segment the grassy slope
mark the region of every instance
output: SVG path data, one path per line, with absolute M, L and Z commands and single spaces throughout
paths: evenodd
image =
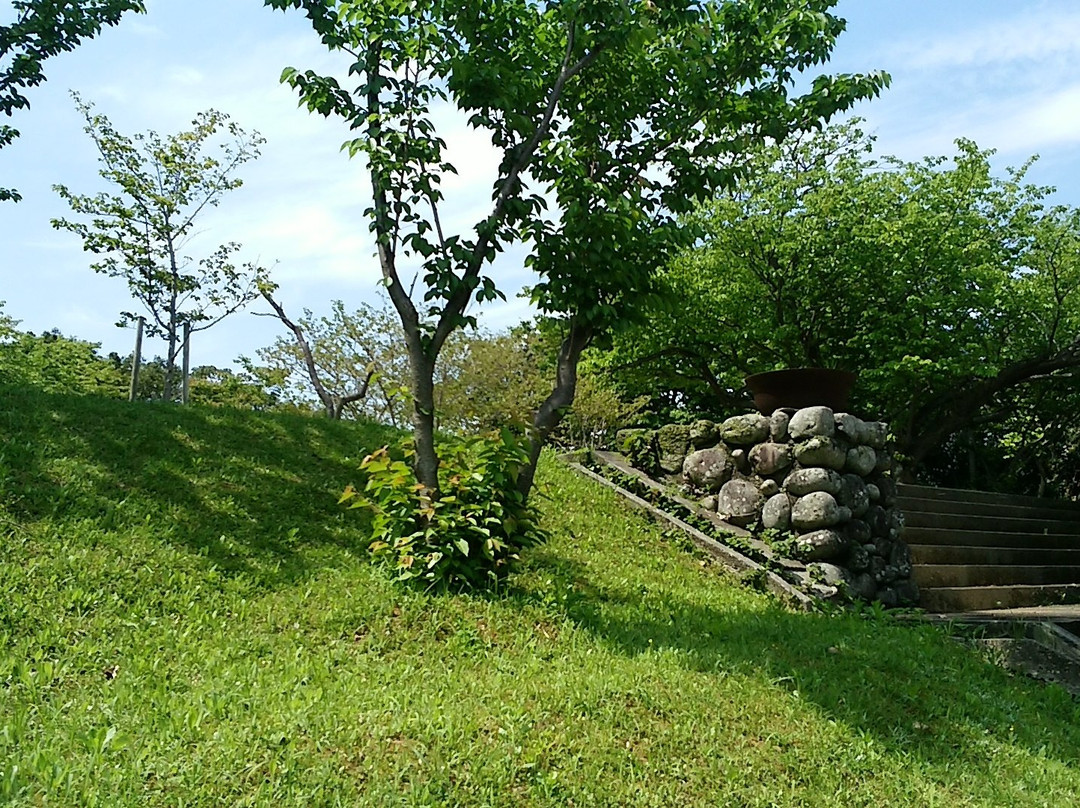
M 428 597 L 395 589 L 364 560 L 362 519 L 333 506 L 359 457 L 386 437 L 378 429 L 299 418 L 140 405 L 0 390 L 0 803 L 63 805 L 680 805 L 1080 805 L 1080 706 L 1062 691 L 1011 677 L 932 629 L 856 618 L 795 614 L 742 587 L 621 506 L 612 495 L 550 463 L 543 473 L 552 543 L 534 553 L 502 597 Z

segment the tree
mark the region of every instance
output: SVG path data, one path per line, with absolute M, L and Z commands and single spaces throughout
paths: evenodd
M 125 378 L 116 364 L 98 355 L 99 344 L 66 337 L 55 329 L 37 335 L 19 330 L 17 321 L 0 312 L 0 383 L 36 387 L 51 393 L 72 394 L 90 394 L 120 397 L 125 393 Z
M 366 158 L 373 196 L 369 216 L 385 285 L 401 320 L 410 363 L 415 474 L 427 497 L 439 491 L 434 378 L 439 355 L 451 334 L 473 321 L 468 305 L 499 298 L 495 283 L 483 270 L 508 243 L 524 238 L 533 244 L 529 263 L 539 276 L 533 299 L 543 311 L 563 318 L 564 332 L 553 390 L 534 416 L 528 463 L 518 476 L 520 492 L 528 494 L 541 447 L 573 400 L 580 352 L 626 320 L 653 285 L 653 271 L 682 237 L 674 214 L 739 173 L 739 156 L 756 142 L 812 127 L 858 99 L 876 94 L 888 80 L 884 74 L 815 77 L 804 95 L 791 95 L 794 77 L 826 60 L 845 23 L 828 12 L 833 0 L 674 2 L 496 0 L 463 4 L 432 0 L 403 4 L 395 0 L 265 0 L 272 8 L 302 8 L 327 48 L 347 54 L 359 86 L 350 92 L 334 78 L 288 68 L 283 75 L 311 111 L 342 117 L 358 135 L 345 147 Z M 501 156 L 489 211 L 468 233 L 446 232 L 441 179 L 453 171 L 433 117 L 449 107 L 467 116 L 470 125 L 488 132 Z M 413 299 L 403 277 L 403 262 L 413 254 L 421 260 L 419 300 Z M 558 208 L 545 216 L 549 200 Z
M 96 36 L 105 25 L 116 25 L 123 13 L 130 11 L 145 12 L 142 0 L 13 0 L 11 6 L 16 19 L 8 25 L 0 25 L 0 112 L 10 118 L 17 109 L 29 108 L 29 100 L 22 91 L 44 83 L 43 61 L 60 53 L 72 50 L 84 39 Z M 9 145 L 20 133 L 10 125 L 0 125 L 0 148 Z M 21 197 L 15 189 L 0 188 L 0 201 L 18 201 Z
M 377 308 L 363 304 L 354 313 L 347 313 L 341 300 L 333 300 L 330 317 L 316 318 L 308 309 L 298 321 L 290 320 L 281 304 L 273 298 L 271 289 L 265 287 L 261 294 L 274 310 L 274 314 L 291 332 L 292 338 L 279 338 L 270 346 L 256 351 L 261 366 L 242 358 L 249 371 L 260 375 L 288 401 L 297 404 L 311 404 L 313 394 L 329 418 L 339 419 L 347 414 L 360 415 L 397 426 L 402 420 L 403 401 L 399 394 L 407 377 L 407 358 L 401 346 L 396 318 L 385 304 Z
M 52 220 L 54 228 L 69 230 L 82 238 L 84 249 L 102 258 L 91 266 L 95 272 L 125 279 L 131 292 L 149 315 L 147 334 L 165 338 L 167 345 L 163 398 L 171 399 L 174 387 L 175 366 L 185 328 L 194 333 L 210 328 L 255 298 L 266 271 L 250 262 L 239 267 L 232 261 L 241 245 L 227 241 L 197 262 L 183 253 L 194 234 L 196 220 L 226 192 L 241 187 L 242 181 L 233 175 L 240 165 L 258 156 L 263 139 L 256 133 L 247 133 L 223 113 L 211 110 L 197 114 L 190 130 L 162 138 L 154 132 L 127 137 L 117 132 L 105 116 L 93 113 L 92 106 L 73 94 L 100 155 L 100 175 L 121 190 L 116 194 L 76 195 L 63 186 L 53 186 L 77 215 L 90 217 L 90 221 Z M 135 312 L 121 312 L 121 327 L 139 318 Z M 204 153 L 212 147 L 218 156 Z
M 1080 211 L 1046 204 L 1050 189 L 1024 183 L 1028 164 L 996 178 L 990 164 L 991 153 L 960 139 L 956 155 L 909 162 L 871 156 L 872 142 L 850 123 L 808 140 L 763 148 L 755 171 L 696 215 L 705 235 L 701 244 L 683 253 L 663 274 L 670 304 L 652 309 L 643 328 L 621 342 L 608 363 L 632 389 L 640 389 L 627 371 L 632 365 L 699 407 L 710 399 L 721 407 L 735 398 L 745 374 L 798 365 L 839 367 L 859 372 L 856 406 L 891 422 L 911 473 L 958 431 L 1010 415 L 1012 390 L 1042 378 L 1059 376 L 1080 364 Z

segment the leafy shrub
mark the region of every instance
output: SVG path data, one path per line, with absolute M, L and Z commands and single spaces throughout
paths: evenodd
M 369 511 L 373 518 L 373 531 L 369 549 L 374 557 L 387 565 L 398 580 L 420 584 L 429 589 L 461 589 L 495 587 L 519 557 L 519 550 L 546 540 L 535 511 L 517 489 L 518 472 L 528 463 L 528 454 L 519 439 L 508 430 L 442 445 L 440 454 L 439 491 L 435 497 L 417 481 L 409 462 L 415 454 L 410 442 L 405 444 L 402 458 L 395 458 L 385 446 L 362 460 L 363 484 L 359 490 L 349 485 L 339 501 Z

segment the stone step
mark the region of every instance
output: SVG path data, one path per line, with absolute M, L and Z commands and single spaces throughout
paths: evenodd
M 985 531 L 1032 534 L 1074 534 L 1080 537 L 1080 519 L 1044 519 L 1040 520 L 971 514 L 924 513 L 916 511 L 906 511 L 900 506 L 906 525 L 914 527 L 923 527 L 950 530 Z
M 1080 603 L 1080 584 L 1058 584 L 1042 586 L 1021 585 L 969 587 L 921 587 L 920 606 L 930 612 L 966 612 L 978 610 L 1007 609 Z
M 944 529 L 933 527 L 923 527 L 910 524 L 904 526 L 903 537 L 908 544 L 971 547 L 998 547 L 1044 549 L 1080 549 L 1080 536 L 1062 533 L 1007 532 L 958 529 Z
M 950 489 L 904 484 L 897 486 L 899 496 L 905 498 L 938 500 L 948 502 L 980 503 L 992 505 L 1013 505 L 1060 511 L 1072 512 L 1080 519 L 1080 502 L 984 492 L 961 489 Z
M 897 507 L 904 513 L 958 514 L 991 517 L 1000 517 L 1031 520 L 1060 520 L 1080 522 L 1080 512 L 1075 513 L 1070 510 L 1009 504 L 969 502 L 959 502 L 935 499 L 905 497 L 897 497 Z
M 1080 547 L 1067 549 L 1006 546 L 964 546 L 949 544 L 909 544 L 914 564 L 922 565 L 965 564 L 1000 565 L 1004 564 L 1029 565 L 1049 565 L 1080 566 Z
M 913 576 L 920 587 L 934 588 L 939 587 L 970 587 L 1024 585 L 1037 586 L 1055 584 L 1080 584 L 1080 566 L 985 564 L 920 564 L 913 567 Z

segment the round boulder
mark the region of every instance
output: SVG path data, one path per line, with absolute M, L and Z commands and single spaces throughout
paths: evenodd
M 870 498 L 867 486 L 861 477 L 855 474 L 843 474 L 842 479 L 842 487 L 838 497 L 840 504 L 850 508 L 854 516 L 859 517 L 863 516 L 870 507 Z
M 686 425 L 669 424 L 659 428 L 656 433 L 656 440 L 660 456 L 660 466 L 664 472 L 675 474 L 681 471 L 684 460 L 690 447 L 690 427 Z
M 878 589 L 877 584 L 873 576 L 869 573 L 864 572 L 855 576 L 852 580 L 850 587 L 851 594 L 860 599 L 868 602 L 874 600 L 877 595 Z
M 819 530 L 801 535 L 796 539 L 796 552 L 800 559 L 810 561 L 828 559 L 837 557 L 842 551 L 844 544 L 840 534 L 832 530 Z
M 770 497 L 778 493 L 780 489 L 779 483 L 772 479 L 765 479 L 760 482 L 758 487 L 763 496 Z
M 770 422 L 768 418 L 760 414 L 754 413 L 729 418 L 722 423 L 719 428 L 720 439 L 729 444 L 739 446 L 749 446 L 763 442 L 768 438 Z
M 797 441 L 807 439 L 815 436 L 829 438 L 835 434 L 835 426 L 834 413 L 830 408 L 822 406 L 814 406 L 800 409 L 792 416 L 788 425 L 788 430 L 790 437 Z
M 872 540 L 872 533 L 870 527 L 866 522 L 859 518 L 855 518 L 845 524 L 845 532 L 848 538 L 854 543 L 864 545 Z
M 721 517 L 736 525 L 745 526 L 756 520 L 759 512 L 763 505 L 764 499 L 756 485 L 750 481 L 743 479 L 734 479 L 725 483 L 719 491 L 717 510 Z
M 853 444 L 859 443 L 863 427 L 863 423 L 860 419 L 853 415 L 848 413 L 835 413 L 834 418 L 836 435 L 844 438 Z
M 860 438 L 858 442 L 876 449 L 884 448 L 888 435 L 888 425 L 883 422 L 863 422 L 863 427 L 861 431 Z
M 690 426 L 689 437 L 692 446 L 696 449 L 706 448 L 714 445 L 719 437 L 719 431 L 717 426 L 714 422 L 702 419 L 695 422 Z
M 846 453 L 845 470 L 861 477 L 869 476 L 874 471 L 877 460 L 877 454 L 874 449 L 868 446 L 860 445 L 852 448 Z
M 783 484 L 784 490 L 793 495 L 800 496 L 818 491 L 824 491 L 837 496 L 841 493 L 843 486 L 843 481 L 840 474 L 830 469 L 813 467 L 797 469 L 788 475 Z
M 788 439 L 788 428 L 790 420 L 790 414 L 781 408 L 772 413 L 770 420 L 769 439 L 774 442 L 782 442 Z
M 817 562 L 807 565 L 807 571 L 812 581 L 823 583 L 828 586 L 838 587 L 849 585 L 850 577 L 847 571 L 841 567 L 834 564 L 821 562 Z
M 846 565 L 852 572 L 859 573 L 864 572 L 870 568 L 870 555 L 862 545 L 854 544 L 848 552 Z
M 723 484 L 732 478 L 736 465 L 724 447 L 715 447 L 695 451 L 686 457 L 682 469 L 683 475 L 687 482 L 696 487 L 712 492 L 718 491 Z
M 755 445 L 749 452 L 749 461 L 755 473 L 766 476 L 774 474 L 791 466 L 793 460 L 791 447 L 786 444 L 766 442 Z
M 789 497 L 785 494 L 775 494 L 766 501 L 762 513 L 762 524 L 764 528 L 786 530 L 790 528 L 791 522 L 791 505 Z
M 815 530 L 834 526 L 840 523 L 842 519 L 841 509 L 833 495 L 823 491 L 817 491 L 798 498 L 792 506 L 792 525 L 796 528 L 802 530 Z
M 842 445 L 832 438 L 828 437 L 812 437 L 795 446 L 795 459 L 803 466 L 821 467 L 834 469 L 838 471 L 844 468 L 847 457 L 847 453 Z

